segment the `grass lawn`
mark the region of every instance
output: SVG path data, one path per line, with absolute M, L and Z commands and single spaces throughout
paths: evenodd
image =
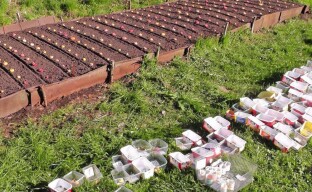
M 201 122 L 206 116 L 223 115 L 228 107 L 237 101 L 242 96 L 254 97 L 268 86 L 281 78 L 283 73 L 294 68 L 305 64 L 307 60 L 312 58 L 312 20 L 307 21 L 295 19 L 284 24 L 280 24 L 273 29 L 256 34 L 251 34 L 247 31 L 241 31 L 234 34 L 229 34 L 220 44 L 216 38 L 199 40 L 189 62 L 177 58 L 167 66 L 160 66 L 152 61 L 146 61 L 133 82 L 127 83 L 117 82 L 112 85 L 110 91 L 103 94 L 105 100 L 92 103 L 72 104 L 45 115 L 40 120 L 28 119 L 24 122 L 14 125 L 19 128 L 12 139 L 0 138 L 0 191 L 39 191 L 55 178 L 61 177 L 73 169 L 81 172 L 81 168 L 91 163 L 97 164 L 104 176 L 100 183 L 96 185 L 86 183 L 75 191 L 87 192 L 108 191 L 113 191 L 118 188 L 114 183 L 110 175 L 112 169 L 111 156 L 118 153 L 120 148 L 136 139 L 146 139 L 161 138 L 169 143 L 169 152 L 176 150 L 173 138 L 179 136 L 185 128 L 200 131 Z M 247 140 L 246 148 L 242 155 L 249 158 L 259 166 L 255 176 L 255 181 L 243 191 L 311 191 L 312 173 L 312 140 L 305 148 L 298 152 L 292 151 L 288 154 L 283 154 L 270 143 L 262 139 L 252 131 L 243 126 L 234 125 L 234 132 L 239 136 Z M 208 189 L 202 186 L 196 181 L 194 171 L 190 170 L 181 172 L 174 168 L 170 167 L 162 173 L 146 181 L 142 181 L 126 186 L 134 191 L 202 191 Z

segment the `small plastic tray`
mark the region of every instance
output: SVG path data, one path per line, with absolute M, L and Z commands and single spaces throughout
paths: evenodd
M 103 176 L 99 169 L 98 169 L 96 165 L 92 164 L 91 165 L 84 167 L 82 170 L 84 174 L 86 179 L 91 182 L 97 182 L 95 183 L 99 182 L 99 181 Z
M 49 189 L 53 192 L 72 192 L 72 185 L 70 183 L 63 179 L 59 178 L 52 181 L 52 182 L 48 184 Z
M 158 153 L 162 155 L 165 155 L 167 153 L 168 149 L 168 144 L 164 141 L 160 139 L 152 139 L 154 140 L 150 140 L 149 142 L 152 146 L 152 149 L 153 153 Z
M 115 170 L 115 169 L 111 171 L 111 174 L 115 183 L 118 185 L 123 185 L 127 182 L 127 178 L 129 177 L 128 173 L 124 170 L 123 169 L 119 170 Z
M 191 141 L 187 140 L 186 140 L 182 137 L 177 137 L 179 138 L 175 138 L 176 143 L 177 147 L 184 151 L 184 150 L 188 150 L 191 149 L 191 148 L 193 144 Z
M 86 176 L 76 171 L 72 171 L 70 172 L 63 177 L 63 179 L 70 183 L 70 185 L 71 183 L 73 187 L 78 187 L 83 184 L 85 177 Z

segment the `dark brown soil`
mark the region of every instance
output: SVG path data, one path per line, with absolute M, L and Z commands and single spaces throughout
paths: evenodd
M 7 72 L 5 72 L 1 67 L 0 69 L 0 98 L 2 98 L 6 96 L 10 95 L 16 92 L 21 90 L 22 89 L 21 87 L 13 78 L 9 76 Z

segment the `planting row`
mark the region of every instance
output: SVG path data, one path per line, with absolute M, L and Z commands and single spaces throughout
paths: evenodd
M 308 61 L 307 65 L 300 68 L 296 68 L 292 71 L 289 71 L 285 73 L 281 81 L 277 82 L 275 86 L 270 86 L 267 90 L 260 93 L 256 99 L 252 99 L 245 97 L 240 99 L 240 103 L 233 105 L 231 109 L 227 113 L 227 117 L 239 123 L 245 124 L 266 139 L 270 140 L 284 152 L 288 152 L 291 148 L 298 150 L 306 145 L 312 134 L 312 61 Z

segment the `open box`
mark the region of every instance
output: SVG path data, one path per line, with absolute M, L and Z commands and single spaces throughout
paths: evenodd
M 260 92 L 258 96 L 257 97 L 257 98 L 264 99 L 270 102 L 273 102 L 274 101 L 276 96 L 275 92 L 271 91 L 264 91 Z
M 288 152 L 290 149 L 291 148 L 295 145 L 295 141 L 290 138 L 282 133 L 278 133 L 275 137 L 273 142 L 275 146 L 276 146 L 282 150 L 282 152 Z
M 141 175 L 143 179 L 147 179 L 154 176 L 155 166 L 145 157 L 141 157 L 137 159 L 132 162 L 132 163 L 135 168 L 136 169 L 141 173 L 142 173 Z
M 303 93 L 297 90 L 293 89 L 289 89 L 288 93 L 288 97 L 291 99 L 296 102 L 300 101 L 303 95 Z
M 96 165 L 92 164 L 91 165 L 84 167 L 82 170 L 85 176 L 85 177 L 88 181 L 97 183 L 103 176 L 99 169 L 98 169 Z
M 242 97 L 244 98 L 240 98 L 240 102 L 239 103 L 242 109 L 246 110 L 250 110 L 255 104 L 251 99 L 247 97 Z
M 299 80 L 302 75 L 300 73 L 292 72 L 294 71 L 289 71 L 285 73 L 282 78 L 282 81 L 289 85 L 293 82 Z
M 213 118 L 219 123 L 220 124 L 221 124 L 223 128 L 230 129 L 230 127 L 231 123 L 227 120 L 224 118 L 220 116 L 217 116 Z
M 308 83 L 297 81 L 295 81 L 290 84 L 290 88 L 295 89 L 303 93 L 304 93 L 306 92 L 309 85 Z
M 284 123 L 291 126 L 295 126 L 297 123 L 299 118 L 295 115 L 292 113 L 287 111 L 283 111 L 284 117 Z
M 174 152 L 169 154 L 170 159 L 170 163 L 177 167 L 178 169 L 182 170 L 190 166 L 191 162 L 190 158 L 184 155 L 180 152 Z
M 235 112 L 235 122 L 243 124 L 246 124 L 247 118 L 252 115 L 247 113 L 241 112 Z
M 121 170 L 117 170 L 115 169 L 111 171 L 111 174 L 115 183 L 115 184 L 120 185 L 124 185 L 127 181 L 128 176 L 129 176 L 126 171 L 122 169 Z
M 312 135 L 312 122 L 308 121 L 307 121 L 300 127 L 299 132 L 300 134 L 305 137 L 309 139 Z
M 226 137 L 227 144 L 228 146 L 232 146 L 234 148 L 238 148 L 240 152 L 244 150 L 246 143 L 246 141 L 235 135 L 230 135 L 227 139 Z
M 259 135 L 268 140 L 269 140 L 273 141 L 275 137 L 279 132 L 276 130 L 272 128 L 265 125 L 263 126 L 261 126 L 260 130 Z
M 306 94 L 302 96 L 301 101 L 305 102 L 307 107 L 312 107 L 312 94 L 310 93 L 308 94 Z
M 135 168 L 133 164 L 129 164 L 124 166 L 123 165 L 123 170 L 126 176 L 125 179 L 126 182 L 133 183 L 137 182 L 140 178 L 142 173 L 138 170 Z
M 214 152 L 214 157 L 217 157 L 221 155 L 221 149 L 218 143 L 209 143 L 211 142 L 207 143 L 202 146 L 201 147 L 211 151 Z
M 159 170 L 161 169 L 165 169 L 165 168 L 167 164 L 167 159 L 162 155 L 157 153 L 154 153 L 150 154 L 148 157 L 147 155 L 147 159 L 155 166 L 155 172 L 161 171 Z
M 249 113 L 250 109 L 245 110 L 245 109 L 242 108 L 239 104 L 240 103 L 234 103 L 236 104 L 232 105 L 231 109 L 233 109 L 235 113 L 236 112 L 242 112 Z
M 117 170 L 121 170 L 124 165 L 127 164 L 128 164 L 121 155 L 114 155 L 116 156 L 112 156 L 112 161 L 113 167 Z
M 73 187 L 78 187 L 83 184 L 85 177 L 84 175 L 76 171 L 72 171 L 70 172 L 63 177 L 63 179 L 70 183 L 72 186 Z
M 238 147 L 235 147 L 230 143 L 226 140 L 224 140 L 224 141 L 220 143 L 221 153 L 224 154 L 231 155 L 237 153 L 239 151 Z
M 122 186 L 115 191 L 116 192 L 133 192 L 131 190 L 123 186 Z
M 264 113 L 270 109 L 264 106 L 259 103 L 258 103 L 252 107 L 252 114 L 255 116 L 261 113 Z
M 214 136 L 218 138 L 218 140 L 222 140 L 228 138 L 229 136 L 234 134 L 233 132 L 225 128 L 222 128 L 213 133 L 216 135 Z
M 278 123 L 274 125 L 273 128 L 282 133 L 288 136 L 294 132 L 294 130 L 291 126 L 280 123 Z
M 259 132 L 260 131 L 260 127 L 264 125 L 264 123 L 257 118 L 253 116 L 249 116 L 247 119 L 246 126 L 250 127 L 250 128 L 256 132 Z
M 287 92 L 289 88 L 289 85 L 281 81 L 277 81 L 279 82 L 276 82 L 276 87 L 281 89 L 284 91 L 282 92 Z
M 194 143 L 190 141 L 185 139 L 182 137 L 177 137 L 179 138 L 175 138 L 176 143 L 177 147 L 184 151 L 185 150 L 187 150 L 191 149 L 191 148 L 193 144 Z
M 140 140 L 136 140 L 132 142 L 132 146 L 137 149 L 137 150 L 141 157 L 142 156 L 147 156 L 150 151 L 152 150 L 152 146 L 149 142 L 145 140 L 139 139 Z
M 306 107 L 302 104 L 304 103 L 293 103 L 289 106 L 291 107 L 291 112 L 297 116 L 299 116 L 295 114 L 299 114 L 301 117 L 305 112 Z M 295 112 L 297 113 L 294 113 Z
M 266 125 L 272 127 L 273 127 L 273 126 L 276 122 L 276 118 L 272 116 L 264 114 L 261 114 L 257 115 L 257 118 L 261 121 Z
M 201 136 L 200 136 L 194 132 L 190 130 L 187 130 L 182 133 L 184 139 L 191 141 L 193 144 L 193 146 L 199 146 L 203 144 L 203 142 Z
M 281 122 L 283 122 L 284 118 L 284 114 L 278 111 L 272 109 L 268 109 L 270 110 L 267 110 L 264 114 L 275 117 L 276 119 L 276 121 Z
M 208 142 L 211 143 L 216 143 L 217 144 L 223 141 L 224 139 L 224 138 L 219 136 L 214 132 L 213 132 L 208 135 L 207 136 Z
M 126 145 L 128 146 L 123 147 L 120 149 L 122 156 L 122 158 L 127 162 L 125 163 L 130 163 L 134 160 L 140 157 L 141 156 L 137 149 L 135 148 L 131 145 Z
M 164 141 L 160 139 L 152 139 L 154 140 L 150 140 L 149 143 L 151 144 L 153 153 L 158 153 L 162 155 L 165 155 L 167 153 L 168 149 L 168 144 Z
M 52 182 L 48 184 L 48 188 L 49 188 L 51 192 L 72 192 L 72 185 L 70 183 L 63 179 L 59 178 L 52 181 Z
M 255 98 L 254 100 L 253 98 L 254 103 L 264 107 L 269 108 L 270 104 L 270 102 L 269 102 L 264 99 Z
M 206 164 L 211 164 L 213 160 L 213 159 L 215 156 L 214 152 L 206 149 L 207 148 L 198 147 L 194 147 L 196 148 L 192 148 L 192 154 L 194 158 L 199 158 L 197 157 L 205 158 L 206 160 Z
M 187 155 L 188 157 L 191 161 L 191 167 L 196 170 L 202 169 L 206 167 L 207 166 L 206 159 L 206 158 L 199 156 L 195 157 L 192 155 Z
M 266 91 L 273 92 L 278 95 L 279 94 L 283 93 L 283 89 L 277 88 L 279 87 L 269 86 L 266 90 Z
M 215 118 L 209 117 L 205 119 L 204 120 L 203 128 L 206 130 L 210 133 L 214 132 L 219 129 L 223 127 Z

